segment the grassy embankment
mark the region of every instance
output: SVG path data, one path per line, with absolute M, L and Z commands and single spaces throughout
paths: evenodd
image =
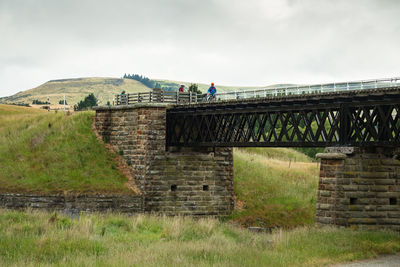
M 82 215 L 79 220 L 48 213 L 37 213 L 0 210 L 0 266 L 37 266 L 53 264 L 64 266 L 221 266 L 319 266 L 346 261 L 373 257 L 377 255 L 398 252 L 400 248 L 400 235 L 389 232 L 369 232 L 327 228 L 323 229 L 303 228 L 287 231 L 277 231 L 271 234 L 257 234 L 214 219 L 206 219 L 194 220 L 190 218 L 137 216 L 129 217 L 114 214 L 100 215 Z
M 281 227 L 289 228 L 301 225 L 313 225 L 316 202 L 318 177 L 318 165 L 305 155 L 292 149 L 278 148 L 273 149 L 257 148 L 247 148 L 234 150 L 234 171 L 235 177 L 234 186 L 236 195 L 238 200 L 238 207 L 231 216 L 232 219 L 246 226 Z
M 58 193 L 72 191 L 76 193 L 128 193 L 132 192 L 123 185 L 128 180 L 118 172 L 113 157 L 96 138 L 91 129 L 93 113 L 89 112 L 78 113 L 68 116 L 63 113 L 55 113 L 28 108 L 0 105 L 0 192 L 23 192 Z

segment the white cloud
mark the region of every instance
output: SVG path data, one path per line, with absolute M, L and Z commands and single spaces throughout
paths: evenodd
M 247 1 L 231 0 L 209 0 L 201 1 L 189 0 L 107 1 L 81 0 L 59 1 L 43 0 L 29 1 L 1 0 L 0 8 L 0 96 L 10 95 L 18 91 L 34 87 L 48 80 L 58 78 L 92 76 L 120 76 L 127 72 L 135 72 L 154 78 L 163 78 L 201 82 L 214 81 L 219 84 L 242 85 L 265 85 L 273 83 L 307 83 L 381 77 L 399 76 L 400 71 L 398 50 L 400 23 L 398 16 L 400 5 L 399 1 L 357 0 L 352 1 L 294 0 L 251 0 Z

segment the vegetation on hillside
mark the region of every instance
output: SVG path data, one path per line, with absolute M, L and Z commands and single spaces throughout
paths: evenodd
M 202 90 L 201 92 L 198 88 L 198 85 L 196 84 L 190 84 L 189 89 L 188 87 L 188 91 L 194 93 L 198 94 L 202 94 Z
M 292 228 L 301 225 L 313 225 L 314 219 L 317 193 L 318 173 L 318 167 L 317 163 L 310 163 L 311 159 L 304 155 L 296 151 L 290 149 L 276 148 L 248 148 L 244 149 L 235 149 L 234 154 L 234 188 L 238 203 L 237 208 L 230 217 L 232 219 L 245 226 L 258 226 L 271 228 L 276 227 Z
M 374 257 L 379 254 L 394 253 L 400 251 L 400 237 L 398 233 L 388 232 L 373 232 L 326 228 L 322 229 L 304 228 L 288 231 L 275 231 L 271 234 L 255 233 L 209 218 L 195 220 L 188 217 L 161 217 L 138 215 L 130 217 L 113 214 L 98 215 L 94 214 L 83 215 L 78 219 L 72 219 L 55 213 L 25 212 L 0 210 L 0 266 L 45 266 L 49 265 L 66 266 L 211 266 L 320 266 L 342 262 Z
M 259 155 L 264 157 L 267 159 L 271 159 L 290 162 L 312 162 L 312 158 L 302 153 L 291 148 L 275 148 L 253 147 L 249 147 L 247 148 L 240 148 L 239 151 L 240 152 Z M 236 149 L 235 152 L 236 154 Z
M 37 99 L 36 99 L 32 101 L 32 104 L 37 105 L 46 105 L 51 103 L 47 101 L 41 101 Z
M 159 83 L 155 82 L 157 81 L 152 80 L 149 78 L 142 75 L 136 74 L 127 74 L 125 73 L 123 77 L 125 79 L 132 79 L 140 82 L 150 88 L 161 88 Z
M 67 191 L 71 191 L 75 193 L 132 193 L 124 184 L 128 181 L 118 170 L 113 156 L 108 151 L 96 138 L 91 128 L 93 116 L 92 112 L 82 112 L 71 115 L 64 113 L 55 113 L 28 108 L 0 105 L 0 192 L 22 192 L 57 193 Z
M 91 93 L 82 100 L 76 105 L 74 105 L 74 110 L 77 111 L 86 110 L 91 108 L 95 106 L 97 106 L 98 102 L 97 98 L 95 97 L 93 93 Z

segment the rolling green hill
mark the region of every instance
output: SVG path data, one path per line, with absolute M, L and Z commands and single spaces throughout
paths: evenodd
M 69 105 L 74 105 L 92 92 L 100 101 L 100 105 L 105 105 L 108 101 L 112 102 L 114 95 L 120 93 L 123 89 L 129 93 L 150 91 L 148 87 L 137 81 L 129 79 L 109 78 L 79 78 L 73 79 L 51 80 L 35 88 L 18 93 L 14 95 L 0 99 L 0 103 L 6 104 L 9 103 L 22 103 L 31 104 L 33 100 L 37 99 L 41 101 L 45 101 L 49 98 L 51 104 L 58 104 L 59 100 L 62 100 L 64 95 L 66 96 L 66 100 Z

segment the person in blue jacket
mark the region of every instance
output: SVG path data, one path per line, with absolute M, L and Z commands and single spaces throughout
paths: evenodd
M 216 96 L 215 96 L 217 92 L 216 87 L 215 89 L 214 83 L 211 83 L 211 85 L 208 90 L 207 93 L 208 94 L 210 98 L 208 99 L 215 100 L 216 98 Z

